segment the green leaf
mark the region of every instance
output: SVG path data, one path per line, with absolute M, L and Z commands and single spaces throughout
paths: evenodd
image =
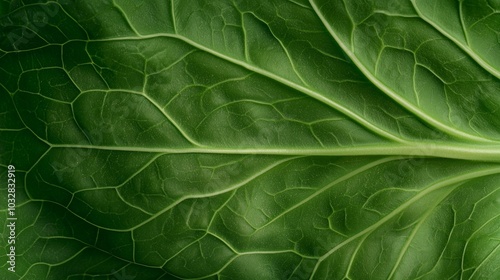
M 0 257 L 2 279 L 495 279 L 500 278 L 500 161 L 500 6 L 498 1 L 447 0 L 363 1 L 337 0 L 178 1 L 174 0 L 136 1 L 123 0 L 85 1 L 0 0 L 0 178 L 2 229 Z

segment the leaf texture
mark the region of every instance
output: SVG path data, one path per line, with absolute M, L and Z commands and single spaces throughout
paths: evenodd
M 311 0 L 234 0 L 74 1 L 0 1 L 0 138 L 1 200 L 7 202 L 9 166 L 16 166 L 16 270 L 9 272 L 9 207 L 1 206 L 2 226 L 1 279 L 494 279 L 500 277 L 500 63 L 500 4 L 496 0 L 391 1 Z

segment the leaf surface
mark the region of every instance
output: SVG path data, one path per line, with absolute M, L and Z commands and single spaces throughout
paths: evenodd
M 176 1 L 61 1 L 0 1 L 0 156 L 2 200 L 7 202 L 9 165 L 16 168 L 16 272 L 8 271 L 10 209 L 2 205 L 3 228 L 0 276 L 7 279 L 442 279 L 494 279 L 499 277 L 500 247 L 500 84 L 498 3 L 494 1 L 372 1 L 368 0 Z

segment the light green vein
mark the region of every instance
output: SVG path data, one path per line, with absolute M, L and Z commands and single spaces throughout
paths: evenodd
M 494 167 L 496 168 L 491 168 L 472 172 L 453 177 L 436 183 L 428 187 L 407 201 L 377 222 L 356 234 L 334 247 L 328 252 L 319 258 L 318 262 L 311 276 L 311 280 L 313 278 L 320 264 L 338 250 L 351 242 L 364 235 L 369 234 L 405 210 L 411 205 L 434 191 L 447 187 L 453 186 L 453 189 L 457 188 L 461 182 L 472 179 L 500 173 L 500 167 Z
M 442 28 L 434 22 L 429 18 L 425 16 L 419 8 L 415 0 L 411 0 L 412 3 L 416 11 L 421 18 L 429 24 L 446 37 L 452 41 L 464 51 L 473 59 L 487 71 L 495 77 L 500 79 L 500 70 L 497 69 L 478 55 L 476 52 Z M 465 33 L 465 25 L 463 28 Z M 466 32 L 464 36 L 467 36 Z M 462 24 L 463 26 L 463 21 Z
M 239 188 L 244 185 L 254 180 L 260 176 L 266 173 L 270 170 L 283 163 L 297 158 L 296 156 L 291 158 L 287 158 L 276 162 L 265 167 L 261 170 L 253 175 L 227 188 L 217 191 L 210 193 L 201 194 L 195 195 L 187 195 L 179 199 L 167 207 L 166 207 L 154 215 L 133 227 L 128 229 L 122 229 L 120 230 L 108 228 L 105 228 L 112 231 L 116 231 L 123 232 L 132 231 L 139 228 L 153 220 L 159 217 L 159 216 L 173 208 L 182 202 L 189 199 L 204 198 L 226 193 Z
M 107 90 L 91 90 L 83 92 L 85 93 L 98 93 L 102 92 L 111 93 L 128 93 L 140 96 L 147 100 L 150 104 L 154 106 L 181 134 L 185 139 L 193 145 L 199 147 L 205 146 L 197 141 L 185 132 L 182 128 L 172 117 L 169 113 L 165 110 L 154 100 L 145 93 L 131 90 L 121 89 L 111 89 Z M 104 106 L 105 101 L 102 105 Z M 74 100 L 76 101 L 78 99 L 78 98 Z
M 488 220 L 482 225 L 472 233 L 465 243 L 462 254 L 461 265 L 461 269 L 462 273 L 467 270 L 469 269 L 467 268 L 464 265 L 466 254 L 467 249 L 468 251 L 469 243 L 473 237 L 485 227 L 490 224 L 494 221 L 500 218 L 500 214 L 494 216 Z M 490 252 L 489 256 L 485 258 L 481 264 L 489 258 L 492 252 Z M 496 248 L 492 251 L 494 251 L 499 248 L 500 244 L 496 246 Z M 478 267 L 477 266 L 474 272 L 475 273 L 476 272 Z M 468 278 L 472 280 L 472 276 Z M 463 276 L 464 275 L 461 275 L 461 280 Z
M 145 39 L 160 38 L 162 37 L 178 39 L 200 50 L 220 58 L 231 63 L 242 67 L 248 70 L 278 82 L 288 87 L 296 90 L 342 113 L 366 128 L 383 137 L 399 143 L 407 143 L 409 142 L 386 131 L 373 124 L 346 107 L 304 86 L 299 85 L 288 80 L 280 76 L 258 67 L 223 54 L 211 49 L 188 38 L 182 36 L 166 33 L 157 33 L 159 34 L 147 35 L 139 37 L 125 37 L 113 39 L 105 39 L 93 40 L 94 42 L 99 41 L 103 42 L 110 41 L 142 40 Z
M 386 158 L 380 159 L 365 165 L 337 179 L 318 190 L 303 200 L 295 204 L 291 207 L 285 211 L 281 213 L 256 230 L 253 234 L 257 233 L 260 230 L 271 224 L 288 213 L 302 206 L 313 199 L 317 197 L 322 193 L 328 190 L 332 187 L 353 177 L 361 173 L 384 163 L 396 160 L 401 159 L 401 157 L 390 157 Z
M 182 36 L 174 36 L 177 38 L 199 49 L 218 57 L 237 65 L 241 66 L 251 71 L 279 82 L 287 86 L 305 94 L 339 111 L 382 137 L 401 143 L 405 143 L 406 141 L 383 130 L 356 114 L 346 107 L 341 105 L 306 87 L 294 83 L 286 79 L 275 74 L 247 63 L 238 60 L 215 51 Z M 169 34 L 163 34 L 164 36 L 171 37 L 175 37 Z
M 321 12 L 313 0 L 309 0 L 310 3 L 326 29 L 339 45 L 347 54 L 364 75 L 375 85 L 390 97 L 404 107 L 413 113 L 427 123 L 443 131 L 462 139 L 490 143 L 494 141 L 470 134 L 447 125 L 425 113 L 422 109 L 410 103 L 410 102 L 399 95 L 375 77 L 373 73 L 369 71 L 353 52 L 340 38 L 335 32 Z
M 420 229 L 424 223 L 428 218 L 434 211 L 438 205 L 440 203 L 456 188 L 451 188 L 445 193 L 440 195 L 441 197 L 435 201 L 431 207 L 424 213 L 420 220 L 415 226 L 410 235 L 407 239 L 389 275 L 386 279 L 393 279 L 394 275 L 395 274 L 405 255 L 408 251 L 412 242 Z M 457 187 L 458 187 L 462 184 L 458 184 Z

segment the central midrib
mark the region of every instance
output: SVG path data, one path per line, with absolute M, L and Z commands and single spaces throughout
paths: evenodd
M 60 148 L 83 149 L 149 153 L 170 154 L 223 154 L 246 155 L 272 155 L 295 156 L 389 156 L 397 155 L 404 156 L 429 157 L 437 157 L 468 160 L 500 162 L 500 145 L 478 145 L 474 146 L 427 143 L 409 145 L 388 143 L 383 145 L 367 145 L 352 147 L 312 148 L 289 147 L 281 148 L 262 148 L 240 147 L 183 147 L 173 148 L 151 147 L 117 146 L 97 146 L 81 144 L 52 144 L 51 148 Z

